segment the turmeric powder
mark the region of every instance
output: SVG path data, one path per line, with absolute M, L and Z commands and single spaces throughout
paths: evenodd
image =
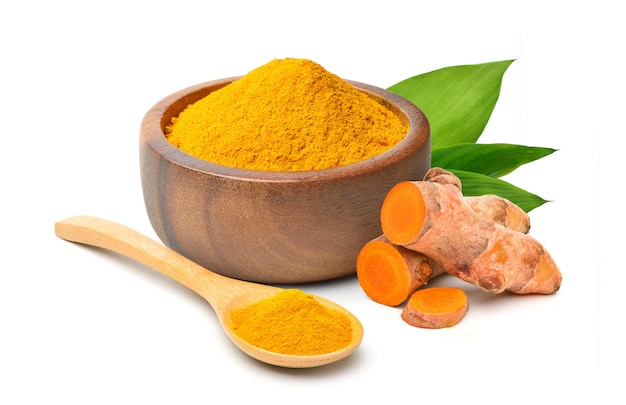
M 164 130 L 169 142 L 190 155 L 221 165 L 238 168 L 268 171 L 287 171 L 318 170 L 348 165 L 379 155 L 400 142 L 408 132 L 408 124 L 383 105 L 316 63 L 305 59 L 288 58 L 273 60 L 188 106 Z
M 352 340 L 352 328 L 350 320 L 342 313 L 336 310 L 328 308 L 316 300 L 314 296 L 295 289 L 288 289 L 272 297 L 265 299 L 246 307 L 231 312 L 231 328 L 239 336 L 250 343 L 263 349 L 277 353 L 306 356 L 331 353 L 339 350 L 349 345 Z
M 381 224 L 384 234 L 391 242 L 419 252 L 429 257 L 443 267 L 445 271 L 487 291 L 498 293 L 506 290 L 518 294 L 551 294 L 560 288 L 562 277 L 560 270 L 546 249 L 530 235 L 512 230 L 480 216 L 464 201 L 460 187 L 456 183 L 460 184 L 452 173 L 439 169 L 432 169 L 425 177 L 428 181 L 401 182 L 394 186 L 385 197 L 381 210 Z

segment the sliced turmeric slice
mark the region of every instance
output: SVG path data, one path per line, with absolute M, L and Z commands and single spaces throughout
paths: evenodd
M 456 325 L 464 318 L 468 310 L 469 306 L 466 294 L 462 289 L 454 287 L 434 287 L 421 289 L 413 293 L 409 299 L 401 314 L 402 319 L 407 323 L 413 326 L 424 328 L 435 329 L 449 327 Z

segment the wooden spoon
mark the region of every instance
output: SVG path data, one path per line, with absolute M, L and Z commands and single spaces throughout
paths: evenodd
M 263 362 L 279 366 L 293 368 L 305 368 L 325 365 L 345 358 L 356 350 L 363 338 L 363 328 L 358 319 L 348 311 L 332 301 L 315 296 L 318 301 L 329 308 L 342 312 L 351 320 L 353 335 L 351 343 L 338 351 L 317 355 L 293 355 L 271 352 L 253 345 L 237 336 L 230 327 L 230 313 L 234 310 L 280 293 L 284 289 L 229 278 L 210 271 L 163 245 L 138 232 L 117 223 L 98 218 L 86 216 L 77 216 L 55 223 L 55 232 L 58 237 L 70 241 L 104 248 L 132 258 L 157 270 L 194 291 L 207 300 L 215 311 L 226 334 L 243 352 Z

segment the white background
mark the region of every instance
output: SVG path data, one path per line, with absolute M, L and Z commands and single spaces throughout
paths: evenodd
M 612 382 L 623 374 L 622 297 L 624 263 L 618 257 L 623 241 L 622 117 L 624 110 L 623 12 L 611 1 L 354 1 L 279 2 L 275 1 L 80 2 L 60 1 L 3 2 L 0 10 L 1 211 L 0 330 L 0 404 L 62 403 L 67 404 L 124 403 L 185 404 L 245 401 L 284 403 L 359 400 L 446 403 L 467 399 L 491 403 L 542 403 L 581 398 L 584 402 L 621 389 Z M 342 77 L 384 87 L 414 75 L 447 66 L 516 59 L 504 76 L 501 97 L 481 141 L 516 143 L 557 148 L 556 153 L 519 169 L 506 180 L 552 201 L 531 212 L 532 234 L 549 249 L 563 272 L 562 290 L 551 296 L 492 296 L 468 288 L 471 309 L 461 324 L 444 330 L 424 330 L 408 326 L 399 318 L 400 308 L 383 307 L 366 299 L 354 277 L 299 287 L 338 302 L 359 317 L 366 331 L 362 346 L 345 361 L 317 369 L 291 370 L 264 365 L 239 352 L 221 331 L 212 309 L 198 296 L 150 269 L 119 256 L 62 241 L 53 235 L 54 221 L 80 214 L 99 216 L 123 223 L 155 238 L 142 203 L 137 146 L 142 115 L 164 96 L 195 83 L 243 74 L 273 58 L 308 57 Z M 618 395 L 603 403 L 619 403 Z

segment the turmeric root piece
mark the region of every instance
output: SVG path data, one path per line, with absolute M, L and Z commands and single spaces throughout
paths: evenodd
M 463 196 L 464 201 L 481 217 L 516 231 L 526 233 L 530 230 L 530 218 L 527 213 L 518 206 L 509 200 L 499 196 L 490 194 L 479 196 Z M 462 193 L 462 187 L 460 179 L 452 173 L 440 168 L 433 168 L 425 174 L 424 180 L 457 187 Z
M 357 278 L 362 289 L 371 299 L 379 303 L 390 306 L 396 306 L 402 303 L 415 291 L 426 284 L 431 278 L 446 272 L 443 268 L 428 257 L 422 254 L 391 243 L 385 236 L 381 236 L 365 244 L 358 255 L 356 265 Z M 487 195 L 476 197 L 463 197 L 479 216 L 503 225 L 519 232 L 525 232 L 529 231 L 530 221 L 528 215 L 520 208 L 508 200 L 495 195 Z M 460 181 L 451 183 L 460 188 Z
M 506 290 L 519 294 L 539 293 L 549 294 L 559 290 L 562 278 L 560 271 L 546 249 L 530 235 L 514 231 L 478 215 L 463 198 L 458 178 L 449 172 L 437 168 L 431 170 L 426 176 L 427 181 L 403 182 L 394 186 L 386 196 L 381 209 L 381 223 L 384 234 L 390 242 L 421 253 L 429 257 L 443 267 L 446 272 L 490 292 L 499 293 Z
M 416 290 L 426 284 L 429 279 L 445 272 L 441 266 L 422 254 L 392 243 L 383 235 L 364 245 L 359 254 L 356 266 L 358 280 L 362 289 L 373 300 L 384 305 L 395 306 L 400 305 Z M 487 195 L 476 197 L 464 197 L 465 200 L 479 216 L 503 225 L 519 232 L 528 232 L 530 225 L 530 220 L 526 212 L 508 200 L 495 195 Z M 462 186 L 455 175 L 455 180 L 445 176 L 445 180 L 451 180 L 450 184 L 459 188 Z
M 362 290 L 374 301 L 389 306 L 397 306 L 404 302 L 415 290 L 424 285 L 432 278 L 445 272 L 442 267 L 422 254 L 391 243 L 385 236 L 381 236 L 365 244 L 358 255 L 356 263 L 357 277 Z
M 497 195 L 488 194 L 481 196 L 472 196 L 464 197 L 464 201 L 480 216 L 517 232 L 526 233 L 530 230 L 530 219 L 527 213 L 518 206 L 510 201 Z
M 467 297 L 465 293 L 462 289 L 454 287 L 432 287 L 418 290 L 411 295 L 407 304 L 403 309 L 401 317 L 406 323 L 417 327 L 435 329 L 453 326 L 459 323 L 465 316 L 469 307 Z

